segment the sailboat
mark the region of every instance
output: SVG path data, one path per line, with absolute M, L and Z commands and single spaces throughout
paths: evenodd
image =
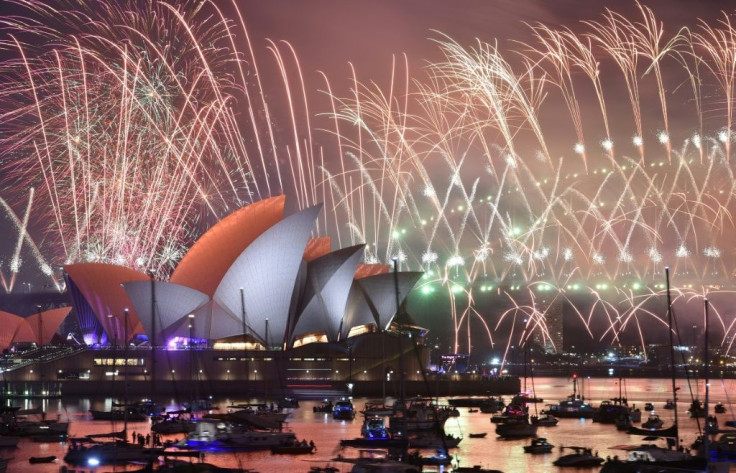
M 127 424 L 129 420 L 129 406 L 127 402 L 127 383 L 124 383 L 125 388 L 122 406 L 125 406 L 120 411 L 120 419 L 115 416 L 111 420 L 123 420 L 123 431 L 105 435 L 114 439 L 104 442 L 98 442 L 88 436 L 84 439 L 71 439 L 69 448 L 63 460 L 68 464 L 78 466 L 92 466 L 116 464 L 123 464 L 132 462 L 151 463 L 163 454 L 164 448 L 148 448 L 141 444 L 127 443 Z M 124 349 L 123 358 L 127 360 L 128 329 L 128 311 L 127 307 L 124 311 L 125 320 Z M 145 412 L 151 406 L 144 402 L 137 413 Z M 121 376 L 126 376 L 125 370 Z
M 675 404 L 673 425 L 663 429 L 641 429 L 630 427 L 629 433 L 637 435 L 645 435 L 651 437 L 663 437 L 668 439 L 668 446 L 673 443 L 674 449 L 661 447 L 654 445 L 643 445 L 625 448 L 630 451 L 628 458 L 621 460 L 617 458 L 607 460 L 603 465 L 600 471 L 602 473 L 634 473 L 655 468 L 659 471 L 675 471 L 685 473 L 699 473 L 708 471 L 708 462 L 704 455 L 692 455 L 679 447 L 679 439 L 676 402 L 677 404 L 676 369 L 674 350 L 673 333 L 675 326 L 670 293 L 669 268 L 666 268 L 667 303 L 671 357 L 671 371 L 673 398 Z M 705 329 L 707 344 L 707 299 L 705 305 L 706 320 Z M 706 358 L 706 374 L 708 370 L 707 356 Z M 706 400 L 707 398 L 707 382 L 706 384 Z
M 529 413 L 529 403 L 541 402 L 535 395 L 529 396 L 526 391 L 527 348 L 524 351 L 524 392 L 514 396 L 509 404 L 504 411 L 504 415 L 500 417 L 495 416 L 490 421 L 496 423 L 496 433 L 499 437 L 506 438 L 523 438 L 536 436 L 539 424 L 532 422 Z
M 585 401 L 584 397 L 577 393 L 577 375 L 573 374 L 573 393 L 564 400 L 555 405 L 550 405 L 546 411 L 547 413 L 559 418 L 592 418 L 595 411 L 595 408 L 590 404 Z

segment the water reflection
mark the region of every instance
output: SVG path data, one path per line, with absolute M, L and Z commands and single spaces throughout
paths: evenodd
M 293 409 L 286 426 L 300 439 L 313 440 L 318 448 L 316 454 L 296 457 L 273 455 L 269 452 L 207 454 L 206 461 L 224 466 L 251 468 L 262 473 L 291 472 L 307 472 L 313 466 L 323 466 L 340 453 L 339 440 L 360 436 L 361 415 L 354 420 L 334 420 L 329 413 L 313 413 L 313 406 L 321 404 L 321 400 L 303 401 L 299 409 Z M 460 417 L 450 417 L 445 426 L 446 433 L 464 437 L 459 447 L 453 451 L 463 465 L 480 465 L 512 473 L 530 471 L 541 473 L 563 471 L 551 464 L 560 454 L 559 447 L 547 454 L 537 455 L 524 454 L 523 447 L 529 439 L 505 440 L 496 438 L 489 414 L 469 413 L 469 408 L 460 408 Z M 538 436 L 545 437 L 556 446 L 582 446 L 591 448 L 602 456 L 624 456 L 625 452 L 612 448 L 618 445 L 643 443 L 642 437 L 632 437 L 610 425 L 595 424 L 589 419 L 561 419 L 556 427 L 540 427 Z M 643 409 L 646 402 L 653 402 L 655 409 L 667 426 L 672 424 L 675 412 L 661 408 L 672 397 L 670 379 L 631 379 L 621 382 L 613 378 L 594 378 L 585 380 L 580 392 L 597 406 L 602 400 L 618 396 L 619 390 L 627 397 L 629 403 Z M 113 399 L 65 398 L 61 400 L 18 402 L 24 408 L 43 406 L 48 417 L 71 421 L 69 435 L 78 437 L 122 429 L 122 422 L 92 422 L 87 410 L 109 407 Z M 28 457 L 54 455 L 62 459 L 67 445 L 59 443 L 35 443 L 24 438 L 17 450 L 0 451 L 0 456 L 12 458 L 8 472 L 21 472 L 29 467 Z M 571 378 L 536 378 L 526 386 L 548 403 L 556 403 L 572 393 Z M 694 441 L 698 433 L 698 422 L 685 414 L 691 400 L 687 380 L 679 380 L 678 416 L 683 444 L 688 445 Z M 717 381 L 711 382 L 711 408 L 718 400 L 727 406 L 726 413 L 717 415 L 722 426 L 735 415 L 726 392 L 736 392 L 736 380 Z M 58 473 L 61 463 L 33 465 L 33 473 Z M 128 424 L 129 435 L 133 432 L 145 434 L 151 430 L 148 422 L 137 422 Z M 97 473 L 122 472 L 136 467 L 104 466 L 91 471 Z M 223 411 L 232 403 L 250 401 L 243 399 L 216 400 Z M 693 390 L 704 400 L 704 385 L 692 381 Z M 166 399 L 167 411 L 179 408 L 174 399 Z M 367 399 L 355 399 L 356 409 L 362 409 Z M 485 438 L 470 438 L 469 433 L 488 433 Z M 599 468 L 575 469 L 579 473 L 597 472 Z M 343 471 L 349 471 L 349 465 L 333 463 Z M 164 436 L 164 440 L 182 437 L 178 436 Z M 357 453 L 345 451 L 344 455 L 349 456 Z M 537 405 L 537 410 L 543 409 L 545 405 Z

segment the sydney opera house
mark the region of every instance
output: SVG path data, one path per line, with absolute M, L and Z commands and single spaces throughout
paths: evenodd
M 64 393 L 83 392 L 123 377 L 132 390 L 175 391 L 178 381 L 195 381 L 205 393 L 209 386 L 220 392 L 256 392 L 293 389 L 346 389 L 354 383 L 381 380 L 383 385 L 397 383 L 399 369 L 406 373 L 405 379 L 420 379 L 428 360 L 421 341 L 426 332 L 398 309 L 422 273 L 400 272 L 388 265 L 361 263 L 364 244 L 333 250 L 329 237 L 312 238 L 321 205 L 285 215 L 285 196 L 276 196 L 245 206 L 214 225 L 195 242 L 166 281 L 157 280 L 144 273 L 126 267 L 97 263 L 71 264 L 63 267 L 72 307 L 43 311 L 28 319 L 0 313 L 4 325 L 13 329 L 3 331 L 2 348 L 11 350 L 30 341 L 41 347 L 19 356 L 5 354 L 4 379 L 17 387 L 61 386 Z M 79 343 L 53 347 L 51 343 L 65 317 L 74 317 Z

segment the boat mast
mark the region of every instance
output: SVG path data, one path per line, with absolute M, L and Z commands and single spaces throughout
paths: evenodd
M 705 397 L 704 410 L 705 420 L 703 440 L 704 452 L 706 463 L 708 462 L 709 454 L 708 410 L 709 410 L 709 340 L 708 336 L 709 322 L 708 312 L 709 302 L 707 298 L 704 298 L 704 345 L 705 349 L 704 358 L 705 380 Z
M 127 370 L 127 360 L 128 338 L 128 320 L 129 308 L 124 308 L 124 337 L 123 341 L 124 345 L 123 354 L 123 373 L 122 373 L 124 385 L 123 401 L 124 407 L 123 420 L 124 424 L 123 429 L 123 440 L 127 441 L 128 404 L 128 393 Z
M 155 392 L 156 378 L 156 308 L 155 285 L 155 276 L 152 270 L 151 272 L 151 335 L 150 343 L 151 347 L 151 373 L 150 394 L 149 398 L 152 402 Z
M 671 377 L 673 398 L 674 414 L 674 423 L 675 427 L 678 432 L 675 438 L 675 446 L 678 451 L 680 446 L 679 439 L 679 435 L 677 411 L 677 390 L 675 376 L 676 378 L 676 367 L 674 346 L 673 333 L 674 327 L 670 289 L 669 266 L 665 267 L 666 283 L 667 308 L 669 331 L 669 340 L 671 360 Z
M 401 328 L 397 323 L 399 328 L 398 341 L 398 346 L 399 350 L 398 357 L 398 362 L 400 378 L 400 388 L 399 392 L 400 396 L 400 405 L 405 405 L 405 378 L 401 338 L 402 337 Z M 395 318 L 398 317 L 400 308 L 400 300 L 398 274 L 398 257 L 393 258 L 394 267 L 393 269 L 396 304 L 396 313 Z M 385 381 L 386 376 L 384 371 L 383 376 Z M 385 399 L 385 392 L 384 394 L 384 401 Z M 384 360 L 385 358 L 385 352 L 384 354 Z

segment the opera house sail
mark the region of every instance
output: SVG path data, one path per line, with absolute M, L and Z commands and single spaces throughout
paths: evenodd
M 393 343 L 400 334 L 389 329 L 398 307 L 422 275 L 417 272 L 392 273 L 390 265 L 362 264 L 365 244 L 332 250 L 329 237 L 314 237 L 314 226 L 322 208 L 321 204 L 286 215 L 284 195 L 249 204 L 216 223 L 193 244 L 166 281 L 156 279 L 141 270 L 111 264 L 77 263 L 63 266 L 80 342 L 77 353 L 58 362 L 52 369 L 81 391 L 85 381 L 110 380 L 110 373 L 123 369 L 131 389 L 145 392 L 145 380 L 198 381 L 219 391 L 236 389 L 230 381 L 247 380 L 237 385 L 237 390 L 282 390 L 299 385 L 346 386 L 383 377 L 396 367 L 396 351 L 421 350 L 421 337 L 427 332 L 419 329 L 409 343 Z M 414 363 L 408 373 L 422 373 L 428 355 L 406 357 Z M 21 338 L 6 337 L 2 340 L 6 347 Z M 388 337 L 389 341 L 377 343 L 375 337 Z M 163 381 L 158 389 L 168 389 Z M 125 346 L 125 351 L 110 349 Z

